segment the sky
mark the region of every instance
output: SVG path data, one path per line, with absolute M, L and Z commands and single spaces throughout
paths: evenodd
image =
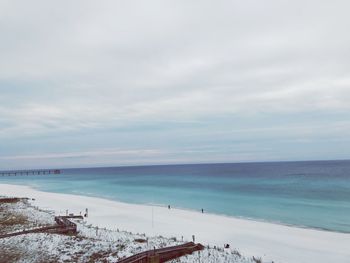
M 97 1 L 78 0 L 74 1 L 32 1 L 0 0 L 0 169 L 52 168 L 160 164 L 345 159 L 350 158 L 350 1 L 253 0 L 239 1 L 158 0 L 138 1 L 133 0 Z

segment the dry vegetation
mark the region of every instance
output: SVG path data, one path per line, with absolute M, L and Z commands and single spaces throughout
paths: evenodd
M 48 215 L 41 220 L 37 220 L 35 216 L 36 213 L 40 213 L 43 214 L 43 212 L 29 205 L 28 199 L 24 198 L 0 198 L 0 234 L 10 233 L 25 229 L 29 229 L 34 227 L 43 226 L 48 224 Z M 23 260 L 27 252 L 21 248 L 15 245 L 3 241 L 3 244 L 0 245 L 0 263 L 25 262 Z M 42 257 L 43 262 L 54 262 L 45 256 L 45 253 L 39 253 Z M 29 206 L 31 209 L 27 214 Z
M 167 238 L 159 236 L 152 237 L 148 237 L 144 234 L 136 234 L 124 231 L 103 229 L 88 225 L 83 222 L 76 222 L 78 225 L 78 235 L 64 235 L 44 233 L 35 233 L 0 239 L 0 263 L 8 263 L 21 262 L 30 263 L 43 262 L 47 263 L 54 262 L 88 262 L 92 263 L 99 262 L 116 262 L 120 259 L 146 250 L 176 245 L 182 243 L 173 238 Z M 54 215 L 48 211 L 43 211 L 30 205 L 29 200 L 25 199 L 0 200 L 0 234 L 8 233 L 40 226 L 45 226 L 54 223 Z M 241 263 L 259 263 L 262 262 L 245 258 L 236 250 L 226 250 L 223 248 L 211 248 L 207 247 L 201 254 L 197 253 L 179 258 L 169 262 L 180 262 L 193 263 L 198 261 L 210 263 L 234 262 Z
M 20 213 L 18 210 L 14 209 L 14 204 L 22 203 L 26 202 L 26 200 L 17 198 L 9 199 L 11 198 L 1 199 L 0 197 L 0 234 L 2 234 L 10 232 L 18 229 L 19 228 L 23 228 L 27 227 L 31 224 L 30 223 L 27 216 Z

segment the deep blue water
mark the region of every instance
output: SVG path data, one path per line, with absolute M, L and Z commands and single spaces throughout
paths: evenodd
M 202 208 L 207 212 L 274 222 L 313 228 L 350 233 L 350 161 L 312 161 L 306 162 L 247 163 L 149 166 L 75 169 L 64 169 L 60 175 L 48 175 L 0 177 L 0 182 L 30 185 L 39 190 L 62 193 L 78 194 L 101 197 L 132 203 L 167 205 L 181 208 L 198 210 Z

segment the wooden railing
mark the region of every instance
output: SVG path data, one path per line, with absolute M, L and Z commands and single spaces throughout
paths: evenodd
M 146 251 L 140 253 L 124 259 L 118 261 L 118 263 L 147 263 L 152 262 L 157 263 L 161 263 L 186 255 L 191 254 L 195 251 L 203 250 L 204 246 L 200 244 L 196 244 L 192 242 L 189 242 L 184 244 L 176 246 L 169 247 L 157 249 Z
M 15 236 L 26 234 L 35 233 L 61 233 L 59 234 L 73 233 L 71 234 L 77 233 L 77 225 L 69 220 L 67 219 L 72 218 L 76 218 L 83 219 L 83 217 L 81 216 L 56 216 L 55 219 L 57 225 L 43 227 L 35 228 L 30 229 L 16 232 L 4 234 L 0 235 L 0 239 Z

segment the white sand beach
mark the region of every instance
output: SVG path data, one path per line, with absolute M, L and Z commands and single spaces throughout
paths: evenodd
M 54 210 L 56 214 L 65 214 L 67 209 L 71 213 L 84 213 L 86 207 L 89 211 L 88 223 L 96 226 L 130 231 L 136 233 L 144 233 L 149 236 L 158 235 L 169 237 L 176 237 L 181 240 L 182 236 L 186 240 L 191 240 L 194 234 L 197 241 L 205 245 L 218 246 L 222 247 L 226 243 L 237 249 L 245 256 L 249 257 L 253 256 L 262 257 L 264 262 L 306 263 L 315 262 L 332 262 L 345 263 L 350 262 L 350 234 L 346 234 L 292 227 L 269 223 L 241 219 L 191 211 L 155 206 L 129 204 L 97 198 L 76 195 L 41 192 L 26 186 L 0 184 L 0 195 L 35 198 L 34 205 L 47 209 Z

